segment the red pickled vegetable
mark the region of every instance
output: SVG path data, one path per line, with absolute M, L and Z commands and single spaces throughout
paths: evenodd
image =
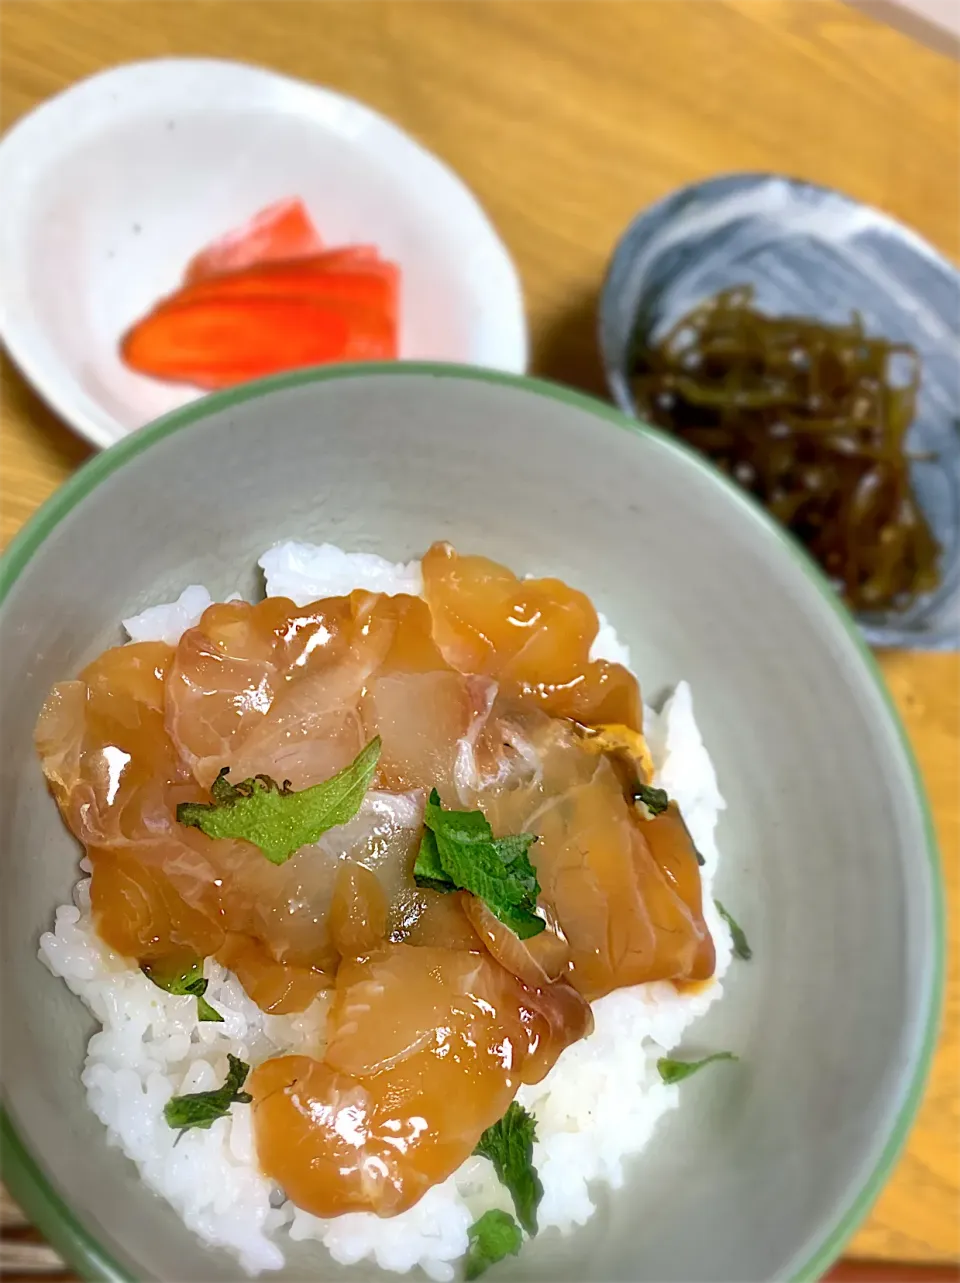
M 167 381 L 187 382 L 206 389 L 222 388 L 283 370 L 332 361 L 395 359 L 397 354 L 396 325 L 384 312 L 332 300 L 323 303 L 314 297 L 281 295 L 251 298 L 211 296 L 190 302 L 162 304 L 129 331 L 120 344 L 124 362 L 142 373 Z
M 356 244 L 325 250 L 301 200 L 292 198 L 268 207 L 200 252 L 188 266 L 182 286 L 135 324 L 121 340 L 121 357 L 133 370 L 157 378 L 214 390 L 283 370 L 332 361 L 395 359 L 397 355 L 399 268 L 380 258 L 375 245 Z
M 184 287 L 160 303 L 158 307 L 167 308 L 212 298 L 309 297 L 318 303 L 349 303 L 379 311 L 396 323 L 399 272 L 395 264 L 370 257 L 350 261 L 349 250 L 307 258 L 266 263 L 243 270 L 206 278 Z M 342 259 L 343 266 L 330 266 L 330 260 Z
M 302 261 L 309 261 L 327 270 L 359 268 L 363 266 L 395 266 L 386 260 L 382 260 L 376 247 L 372 245 L 358 244 L 339 247 L 306 256 Z
M 226 233 L 198 253 L 188 264 L 183 281 L 188 284 L 227 271 L 235 271 L 255 264 L 316 254 L 322 249 L 322 242 L 301 200 L 295 197 L 282 200 L 260 211 L 242 226 Z

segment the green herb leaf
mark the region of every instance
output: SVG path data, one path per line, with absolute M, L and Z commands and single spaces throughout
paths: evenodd
M 200 1021 L 223 1022 L 225 1018 L 201 995 L 197 995 L 197 1006 L 198 1018 Z
M 500 1120 L 485 1130 L 473 1152 L 491 1159 L 499 1180 L 510 1192 L 519 1222 L 529 1235 L 537 1235 L 537 1209 L 543 1196 L 543 1188 L 532 1159 L 533 1145 L 536 1139 L 536 1120 L 514 1100 Z
M 157 963 L 141 963 L 141 970 L 158 987 L 174 995 L 195 996 L 197 1000 L 198 1020 L 223 1022 L 223 1016 L 216 1011 L 204 997 L 208 984 L 202 973 L 202 960 L 198 959 L 186 965 L 176 963 L 172 968 L 165 966 L 162 960 Z
M 426 827 L 422 836 L 420 848 L 414 865 L 414 875 L 417 886 L 443 892 L 450 892 L 457 889 L 456 885 L 443 870 L 434 833 Z
M 716 907 L 721 917 L 727 925 L 731 933 L 734 957 L 743 960 L 750 960 L 752 956 L 752 950 L 742 929 L 733 917 L 719 900 L 715 900 Z
M 508 835 L 495 840 L 494 844 L 501 859 L 508 869 L 513 880 L 521 886 L 535 906 L 540 889 L 535 870 L 530 862 L 528 853 L 530 846 L 538 840 L 535 834 L 524 833 L 517 835 Z
M 731 1052 L 725 1051 L 712 1054 L 698 1061 L 689 1062 L 665 1058 L 658 1059 L 657 1068 L 664 1083 L 670 1084 L 677 1083 L 690 1076 L 712 1062 L 728 1060 L 737 1061 L 738 1057 Z
M 457 811 L 443 809 L 437 790 L 433 790 L 425 809 L 425 830 L 414 868 L 415 879 L 419 885 L 443 891 L 467 890 L 484 901 L 497 918 L 522 938 L 529 938 L 545 929 L 545 921 L 535 913 L 540 887 L 527 853 L 536 838 L 534 834 L 519 834 L 496 839 L 484 815 L 479 811 Z
M 199 828 L 210 837 L 244 839 L 257 846 L 273 864 L 282 864 L 300 848 L 314 842 L 329 829 L 347 822 L 356 814 L 374 776 L 381 749 L 380 737 L 375 737 L 360 753 L 353 762 L 329 780 L 299 791 L 292 791 L 286 781 L 282 787 L 267 775 L 259 775 L 232 786 L 225 777 L 229 769 L 225 767 L 211 789 L 212 803 L 181 803 L 177 808 L 177 821 Z
M 465 1278 L 469 1281 L 477 1278 L 489 1267 L 509 1255 L 518 1255 L 522 1244 L 522 1234 L 513 1217 L 501 1210 L 490 1209 L 468 1228 L 469 1245 L 465 1261 Z
M 669 804 L 669 796 L 665 790 L 649 786 L 637 780 L 632 789 L 634 801 L 645 807 L 647 814 L 646 818 L 654 818 L 664 812 Z
M 224 1085 L 218 1089 L 172 1097 L 164 1107 L 165 1120 L 171 1128 L 178 1129 L 182 1133 L 192 1128 L 207 1130 L 220 1118 L 226 1116 L 234 1103 L 251 1103 L 252 1097 L 241 1089 L 249 1072 L 249 1065 L 233 1055 L 228 1054 L 229 1068 Z
M 667 810 L 671 803 L 668 794 L 665 790 L 651 787 L 637 780 L 632 787 L 632 794 L 635 805 L 646 820 L 652 820 Z M 689 840 L 699 867 L 703 867 L 706 861 L 691 839 Z M 686 835 L 690 837 L 688 830 Z

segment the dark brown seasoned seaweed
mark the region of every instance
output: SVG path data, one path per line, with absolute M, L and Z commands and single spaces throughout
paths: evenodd
M 937 587 L 939 547 L 913 494 L 905 436 L 914 415 L 921 365 L 913 347 L 868 335 L 857 312 L 848 324 L 830 325 L 805 317 L 772 317 L 755 309 L 752 287 L 737 287 L 717 294 L 683 317 L 661 341 L 636 343 L 632 381 L 640 416 L 679 435 L 760 500 L 812 552 L 852 609 L 870 611 L 907 608 L 918 595 Z

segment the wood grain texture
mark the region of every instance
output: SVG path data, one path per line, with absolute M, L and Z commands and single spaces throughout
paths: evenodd
M 825 1276 L 824 1283 L 958 1283 L 960 1279 L 960 1268 L 952 1265 L 935 1265 L 910 1262 L 889 1262 L 844 1258 Z
M 878 20 L 889 24 L 931 48 L 954 58 L 960 58 L 960 7 L 952 0 L 847 0 Z
M 516 258 L 526 293 L 536 371 L 594 392 L 604 392 L 594 339 L 594 301 L 612 245 L 635 211 L 687 181 L 729 169 L 774 169 L 836 186 L 901 217 L 955 259 L 960 258 L 960 67 L 835 0 L 447 0 L 230 0 L 6 0 L 0 9 L 0 119 L 6 124 L 76 79 L 118 62 L 170 53 L 250 59 L 357 96 L 394 118 L 457 169 L 487 208 Z M 863 1256 L 899 1261 L 956 1262 L 960 1257 L 960 959 L 953 947 L 942 1040 L 927 1094 L 906 1153 L 851 1250 Z M 933 806 L 943 852 L 953 937 L 960 918 L 960 658 L 900 653 L 883 656 L 882 667 L 916 750 Z M 50 414 L 5 362 L 0 371 L 0 534 L 5 542 L 35 508 L 86 456 L 87 450 Z

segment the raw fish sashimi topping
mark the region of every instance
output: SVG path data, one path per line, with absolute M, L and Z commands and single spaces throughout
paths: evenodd
M 258 1167 L 300 1210 L 325 1220 L 360 1211 L 392 1218 L 411 1208 L 476 1152 L 490 1156 L 527 1232 L 534 1232 L 542 1187 L 530 1159 L 537 1128 L 515 1097 L 545 1079 L 565 1049 L 591 1036 L 594 1002 L 621 989 L 658 981 L 682 988 L 711 981 L 717 957 L 705 914 L 699 855 L 676 802 L 654 784 L 637 681 L 623 665 L 590 657 L 600 626 L 590 599 L 556 579 L 520 579 L 500 564 L 436 543 L 422 559 L 423 597 L 360 590 L 299 605 L 284 597 L 209 605 L 176 642 L 136 641 L 105 651 L 74 679 L 54 686 L 39 716 L 35 742 L 49 786 L 91 866 L 91 916 L 100 939 L 168 992 L 196 998 L 197 1021 L 223 1021 L 205 996 L 204 959 L 216 959 L 264 1013 L 305 1019 L 321 1000 L 326 1023 L 308 1054 L 233 1057 L 223 1084 L 168 1101 L 165 1118 L 182 1135 L 250 1104 Z M 497 1260 L 505 1213 L 485 1213 L 470 1230 L 470 1270 Z

